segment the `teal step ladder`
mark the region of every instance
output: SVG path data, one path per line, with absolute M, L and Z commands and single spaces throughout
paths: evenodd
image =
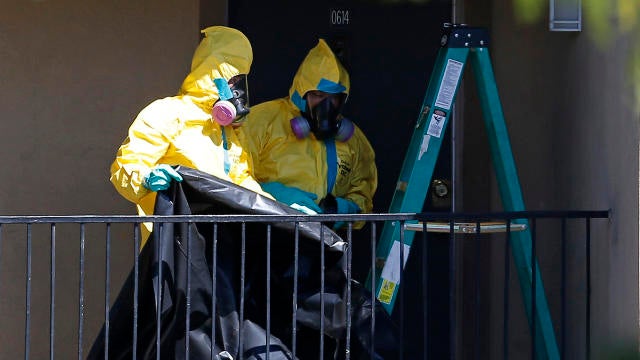
M 470 61 L 475 78 L 490 147 L 491 155 L 502 200 L 504 211 L 524 211 L 525 208 L 494 76 L 488 49 L 489 37 L 486 29 L 469 27 L 462 25 L 445 24 L 438 53 L 425 96 L 393 196 L 389 213 L 419 213 L 423 211 L 423 207 L 451 112 L 467 61 Z M 536 299 L 535 311 L 532 311 L 532 256 L 531 249 L 532 239 L 526 219 L 518 219 L 513 222 L 524 230 L 510 232 L 512 254 L 517 271 L 529 324 L 535 324 L 535 350 L 539 359 L 559 359 L 558 349 L 540 272 L 536 265 L 535 295 Z M 415 231 L 406 231 L 400 236 L 400 222 L 386 221 L 383 227 L 376 251 L 377 262 L 380 267 L 375 271 L 376 297 L 391 315 L 399 288 L 401 252 L 403 269 L 412 244 Z M 400 249 L 401 241 L 405 245 Z

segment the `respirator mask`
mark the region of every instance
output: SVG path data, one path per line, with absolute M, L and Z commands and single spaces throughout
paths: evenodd
M 248 104 L 248 86 L 246 73 L 232 77 L 228 82 L 221 78 L 214 79 L 214 83 L 218 89 L 219 96 L 219 100 L 215 102 L 212 111 L 212 118 L 218 123 L 223 126 L 230 125 L 239 126 L 245 119 L 250 110 Z
M 306 109 L 301 116 L 296 117 L 290 121 L 292 129 L 297 138 L 302 139 L 308 136 L 309 132 L 313 132 L 316 138 L 319 140 L 334 138 L 339 141 L 347 141 L 353 134 L 355 129 L 353 123 L 348 119 L 343 117 L 340 113 L 344 99 L 344 94 L 328 96 L 311 108 L 309 106 L 309 102 L 306 103 Z M 340 96 L 340 98 L 336 100 L 335 96 Z

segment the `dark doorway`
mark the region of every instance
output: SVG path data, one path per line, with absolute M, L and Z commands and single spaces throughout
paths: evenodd
M 374 211 L 383 213 L 388 211 L 405 154 L 425 93 L 440 42 L 442 23 L 451 22 L 452 0 L 394 1 L 363 1 L 351 0 L 322 2 L 229 0 L 229 25 L 238 28 L 246 34 L 253 46 L 254 60 L 249 78 L 251 104 L 286 96 L 299 63 L 321 37 L 326 39 L 342 57 L 351 77 L 351 91 L 345 112 L 366 134 L 376 153 L 376 162 L 379 174 L 379 185 L 374 200 Z M 428 246 L 429 302 L 429 358 L 448 358 L 448 281 L 449 247 L 445 237 L 442 241 L 430 241 Z M 405 358 L 424 358 L 422 334 L 415 329 L 423 329 L 414 320 L 422 317 L 421 297 L 405 296 L 403 300 L 405 321 Z M 370 233 L 367 228 L 354 232 L 353 261 L 354 279 L 364 282 L 368 272 L 368 261 L 370 254 Z M 422 269 L 422 245 L 416 240 L 407 264 L 406 283 L 420 284 Z M 433 178 L 446 180 L 451 178 L 450 130 L 447 132 Z M 450 211 L 450 205 L 434 204 L 428 195 L 424 211 Z M 400 313 L 394 310 L 394 319 Z

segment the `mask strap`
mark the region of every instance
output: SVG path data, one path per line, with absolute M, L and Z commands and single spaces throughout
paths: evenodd
M 337 154 L 335 140 L 332 138 L 324 140 L 327 156 L 328 177 L 327 178 L 327 194 L 330 194 L 332 191 L 336 180 L 337 174 Z
M 228 152 L 228 145 L 227 138 L 224 126 L 221 126 L 222 134 L 223 145 L 224 155 L 224 168 L 225 174 L 229 175 L 230 168 L 230 164 Z
M 232 98 L 233 96 L 232 92 L 229 86 L 227 81 L 222 78 L 217 78 L 213 80 L 213 81 L 218 90 L 219 96 L 218 96 L 220 100 L 228 100 Z

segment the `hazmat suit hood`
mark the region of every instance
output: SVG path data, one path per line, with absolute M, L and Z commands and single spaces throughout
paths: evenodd
M 194 53 L 191 65 L 191 71 L 184 81 L 178 95 L 187 95 L 193 97 L 195 103 L 209 113 L 214 104 L 219 98 L 219 92 L 213 79 L 222 78 L 227 81 L 238 74 L 248 74 L 253 60 L 252 47 L 247 37 L 240 30 L 222 26 L 213 26 L 200 31 L 205 35 Z
M 306 108 L 306 100 L 304 100 L 304 96 L 308 91 L 317 90 L 333 94 L 345 93 L 345 102 L 350 90 L 350 81 L 349 76 L 346 70 L 342 65 L 325 40 L 320 39 L 317 45 L 310 50 L 298 69 L 294 77 L 292 86 L 289 91 L 289 98 L 300 111 L 304 112 Z

